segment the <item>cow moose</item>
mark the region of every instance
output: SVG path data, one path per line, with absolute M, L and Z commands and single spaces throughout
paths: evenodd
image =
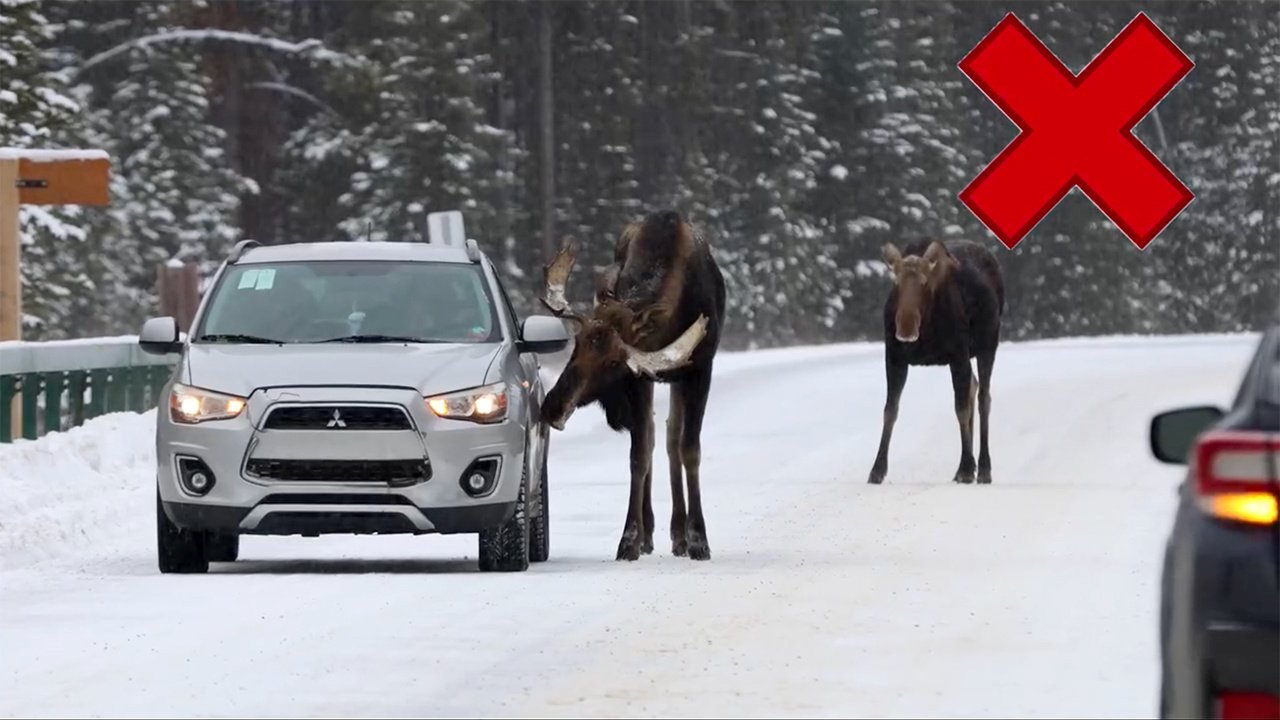
M 700 489 L 701 433 L 725 310 L 726 284 L 707 243 L 678 212 L 664 209 L 626 226 L 616 242 L 612 267 L 598 279 L 593 307 L 589 315 L 574 312 L 565 298 L 565 286 L 579 250 L 574 238 L 566 238 L 554 259 L 544 267 L 544 306 L 573 325 L 575 340 L 571 358 L 542 404 L 541 420 L 561 431 L 576 408 L 599 402 L 613 431 L 630 431 L 630 499 L 616 559 L 634 560 L 653 551 L 652 462 L 654 443 L 653 383 L 670 384 L 667 442 L 672 496 L 670 531 L 673 554 L 701 561 L 711 558 Z M 686 507 L 682 467 L 687 480 L 688 502 Z
M 882 255 L 892 271 L 893 285 L 885 302 L 883 315 L 887 388 L 879 450 L 867 481 L 877 485 L 886 478 L 888 450 L 901 396 L 910 366 L 950 366 L 955 408 L 961 436 L 961 459 L 953 481 L 966 484 L 974 482 L 975 464 L 972 449 L 975 398 L 981 419 L 980 454 L 976 464 L 976 482 L 986 485 L 992 481 L 989 442 L 990 384 L 1005 305 L 1004 286 L 1000 264 L 988 250 L 971 241 L 944 242 L 924 240 L 912 242 L 901 251 L 891 243 L 884 246 Z M 973 375 L 970 358 L 977 359 L 977 378 Z

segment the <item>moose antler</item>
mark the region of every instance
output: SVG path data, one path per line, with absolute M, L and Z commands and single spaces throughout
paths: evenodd
M 662 349 L 655 351 L 642 351 L 628 345 L 625 346 L 627 354 L 626 363 L 633 373 L 656 377 L 658 373 L 673 370 L 688 363 L 695 349 L 705 336 L 708 319 L 705 315 L 700 315 L 698 319 L 675 340 Z
M 580 316 L 572 310 L 565 296 L 565 289 L 568 277 L 574 266 L 578 249 L 577 240 L 571 236 L 563 238 L 561 247 L 552 261 L 544 266 L 544 294 L 540 301 L 555 315 L 563 318 L 581 320 Z

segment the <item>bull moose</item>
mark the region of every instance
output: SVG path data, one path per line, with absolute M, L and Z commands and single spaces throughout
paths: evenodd
M 701 561 L 711 558 L 700 489 L 701 432 L 725 310 L 725 283 L 708 244 L 678 212 L 664 209 L 626 226 L 616 242 L 612 267 L 598 279 L 593 307 L 589 315 L 574 312 L 565 298 L 565 285 L 576 259 L 578 247 L 574 238 L 566 238 L 554 259 L 544 267 L 544 306 L 570 323 L 576 336 L 571 358 L 542 404 L 542 421 L 561 431 L 576 408 L 599 402 L 613 431 L 630 431 L 630 496 L 625 524 L 617 552 L 617 560 L 634 560 L 653 551 L 652 462 L 654 443 L 653 383 L 670 384 L 667 442 L 672 496 L 670 531 L 673 554 Z M 687 480 L 688 502 L 686 510 L 682 465 Z
M 980 454 L 976 464 L 976 481 L 981 484 L 992 482 L 989 443 L 990 384 L 1005 305 L 1004 286 L 999 262 L 988 250 L 970 241 L 921 241 L 911 243 L 901 251 L 891 243 L 884 246 L 883 255 L 893 274 L 893 286 L 884 305 L 884 335 L 887 388 L 879 450 L 869 476 L 869 483 L 879 484 L 886 478 L 888 448 L 910 366 L 949 366 L 952 378 L 955 410 L 961 435 L 961 459 L 953 481 L 966 484 L 974 482 L 973 421 L 975 398 L 981 419 Z M 977 359 L 977 379 L 973 377 L 971 358 Z

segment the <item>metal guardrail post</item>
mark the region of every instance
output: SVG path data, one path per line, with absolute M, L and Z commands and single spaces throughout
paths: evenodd
M 43 434 L 62 430 L 62 398 L 66 373 L 62 371 L 56 371 L 43 374 L 44 394 Z
M 94 369 L 89 372 L 89 388 L 91 396 L 88 419 L 100 416 L 107 412 L 107 380 L 110 372 L 106 369 Z
M 12 423 L 13 419 L 10 409 L 13 407 L 17 383 L 16 376 L 0 376 L 0 442 L 11 442 L 14 438 Z
M 67 384 L 69 397 L 68 402 L 70 418 L 70 427 L 80 426 L 85 420 L 85 407 L 84 394 L 86 386 L 87 372 L 82 370 L 74 370 L 68 372 Z
M 41 381 L 39 373 L 28 373 L 23 375 L 21 380 L 22 414 L 21 422 L 22 426 L 22 437 L 31 441 L 38 437 L 38 403 Z

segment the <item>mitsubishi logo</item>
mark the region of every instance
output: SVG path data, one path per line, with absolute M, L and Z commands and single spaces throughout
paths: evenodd
M 333 412 L 332 418 L 327 422 L 327 428 L 346 428 L 346 423 L 342 418 L 339 410 L 335 409 Z

